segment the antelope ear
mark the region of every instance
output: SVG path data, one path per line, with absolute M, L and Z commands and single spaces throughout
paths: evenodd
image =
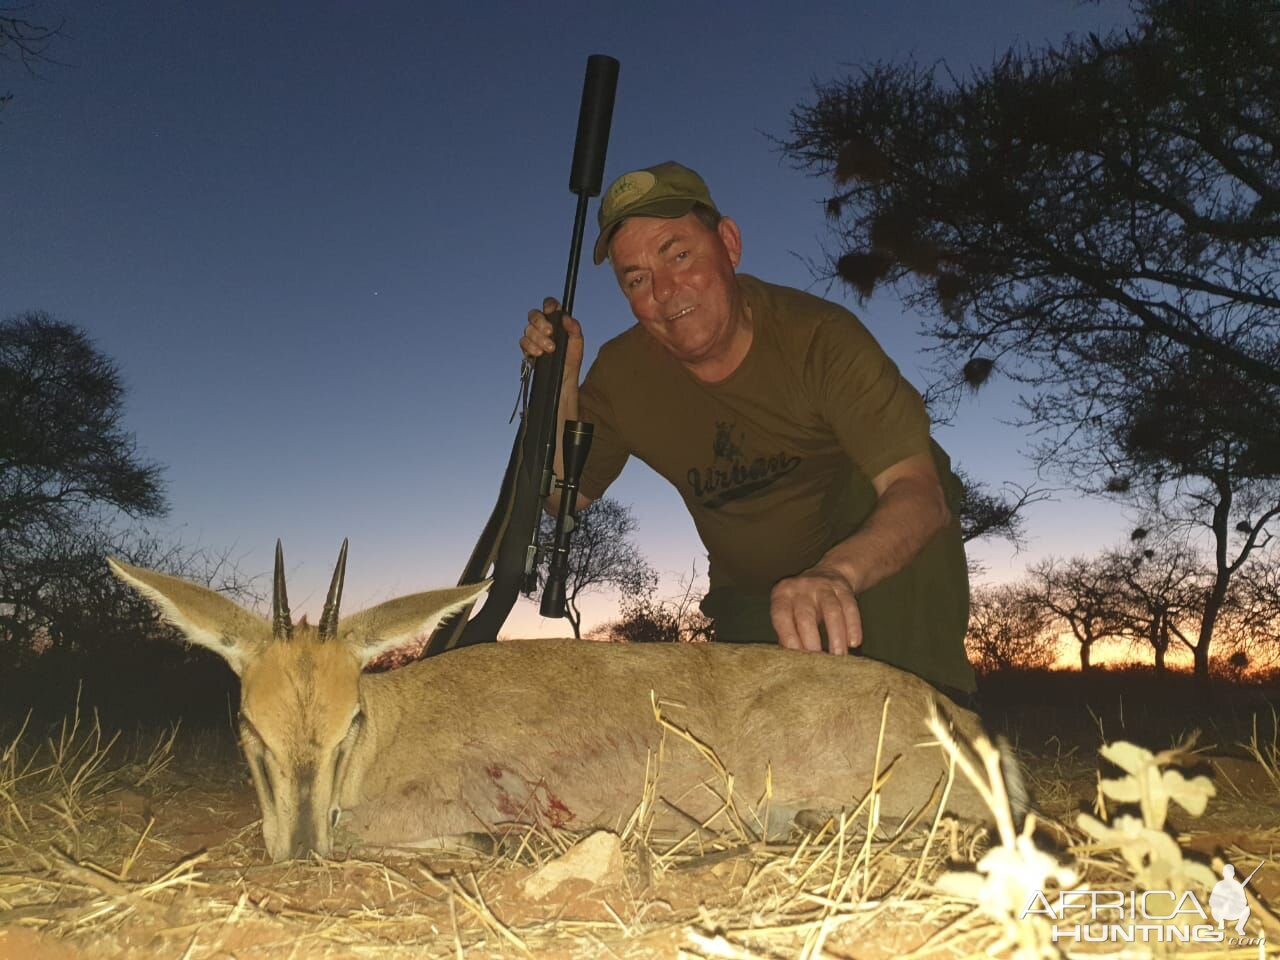
M 107 562 L 113 574 L 158 607 L 163 619 L 180 629 L 191 642 L 211 650 L 224 658 L 237 675 L 241 675 L 247 661 L 260 649 L 267 624 L 215 591 L 178 578 L 128 564 L 108 556 Z
M 491 581 L 413 594 L 395 599 L 352 615 L 341 622 L 337 634 L 352 651 L 363 666 L 382 655 L 414 640 L 430 634 L 445 619 L 469 607 L 490 588 Z

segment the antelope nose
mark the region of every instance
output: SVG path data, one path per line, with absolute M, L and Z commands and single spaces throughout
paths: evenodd
M 298 828 L 292 835 L 289 848 L 289 859 L 306 859 L 313 852 L 323 857 L 328 855 L 310 828 Z

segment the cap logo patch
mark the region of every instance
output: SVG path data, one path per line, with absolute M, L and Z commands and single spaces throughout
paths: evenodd
M 632 205 L 646 195 L 656 184 L 656 177 L 647 170 L 640 170 L 620 176 L 609 189 L 602 203 L 602 211 L 606 217 L 611 217 L 618 211 Z

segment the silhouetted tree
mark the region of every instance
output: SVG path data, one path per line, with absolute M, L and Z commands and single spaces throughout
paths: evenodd
M 55 39 L 60 35 L 62 25 L 50 27 L 18 14 L 26 11 L 27 7 L 7 7 L 0 7 L 0 59 L 19 63 L 29 72 L 34 72 L 36 65 L 51 62 L 49 49 Z M 3 92 L 0 96 L 0 109 L 12 101 L 12 94 Z
M 703 591 L 699 586 L 696 564 L 689 577 L 682 580 L 680 590 L 674 597 L 658 598 L 656 580 L 643 586 L 641 590 L 624 593 L 620 606 L 619 619 L 601 625 L 593 634 L 596 638 L 613 642 L 634 643 L 669 642 L 708 642 L 714 640 L 713 622 L 701 612 L 697 599 Z
M 1227 648 L 1247 657 L 1251 664 L 1258 667 L 1274 667 L 1280 660 L 1280 552 L 1273 543 L 1269 549 L 1257 551 L 1234 578 L 1223 610 L 1224 618 L 1223 631 Z
M 1079 647 L 1080 667 L 1085 673 L 1092 668 L 1091 654 L 1094 646 L 1100 640 L 1118 635 L 1120 599 L 1113 570 L 1100 560 L 1077 557 L 1066 561 L 1050 558 L 1028 568 L 1027 594 L 1030 600 L 1052 616 L 1069 631 Z
M 131 515 L 158 515 L 164 511 L 158 466 L 137 459 L 133 438 L 120 427 L 124 389 L 113 361 L 101 354 L 81 331 L 39 312 L 0 322 L 0 530 L 9 536 L 31 525 L 57 526 L 76 510 L 87 505 L 109 505 Z
M 1146 537 L 1141 537 L 1130 551 L 1109 551 L 1097 561 L 1111 573 L 1116 588 L 1115 629 L 1118 635 L 1128 637 L 1136 644 L 1153 649 L 1156 672 L 1165 672 L 1168 651 L 1175 640 L 1194 653 L 1199 623 L 1203 616 L 1206 592 L 1203 562 L 1183 544 L 1175 542 L 1145 546 Z
M 1127 498 L 1143 491 L 1161 520 L 1207 530 L 1215 577 L 1195 650 L 1197 672 L 1206 678 L 1213 628 L 1231 582 L 1280 510 L 1280 206 L 1280 112 L 1274 92 L 1280 79 L 1280 10 L 1272 0 L 1138 0 L 1138 25 L 1127 31 L 1076 39 L 1033 53 L 1010 52 L 972 78 L 943 80 L 913 63 L 877 65 L 853 80 L 820 88 L 814 103 L 796 110 L 788 152 L 799 164 L 836 180 L 829 207 L 844 250 L 833 270 L 865 296 L 883 282 L 900 284 L 910 304 L 927 310 L 949 361 L 952 386 L 983 384 L 996 368 L 1029 386 L 1026 424 L 1045 437 L 1036 456 L 1088 492 Z
M 1280 385 L 1280 298 L 1276 275 L 1280 214 L 1280 114 L 1280 12 L 1273 0 L 1138 0 L 1136 27 L 1102 37 L 1073 38 L 1037 52 L 1005 52 L 991 68 L 962 80 L 909 62 L 866 67 L 860 76 L 819 87 L 812 103 L 796 108 L 786 153 L 803 168 L 835 179 L 836 191 L 827 204 L 845 251 L 834 258 L 835 273 L 865 295 L 884 282 L 903 282 L 913 302 L 938 317 L 933 332 L 956 353 L 970 384 L 985 378 L 994 359 L 1030 382 L 1049 385 L 1076 378 L 1115 337 L 1174 344 L 1273 386 Z
M 963 487 L 963 495 L 958 508 L 962 539 L 966 543 L 981 539 L 1004 539 L 1019 549 L 1025 544 L 1025 507 L 1049 499 L 1048 491 L 1009 483 L 1005 485 L 1005 492 L 994 493 L 987 484 L 975 480 L 957 467 L 955 472 Z M 980 569 L 972 559 L 969 565 L 972 576 Z
M 1251 382 L 1236 369 L 1180 351 L 1169 363 L 1156 363 L 1152 357 L 1142 369 L 1129 369 L 1124 385 L 1107 385 L 1096 392 L 1099 398 L 1113 397 L 1115 402 L 1097 413 L 1088 434 L 1099 439 L 1091 455 L 1078 449 L 1074 469 L 1083 470 L 1093 463 L 1112 487 L 1145 507 L 1154 524 L 1183 539 L 1190 537 L 1208 545 L 1204 560 L 1207 583 L 1202 598 L 1198 633 L 1192 645 L 1196 674 L 1207 679 L 1214 632 L 1235 576 L 1272 537 L 1271 529 L 1280 515 L 1280 391 Z
M 965 643 L 967 656 L 977 672 L 987 674 L 1003 670 L 1040 669 L 1052 666 L 1057 657 L 1057 639 L 1050 631 L 1054 618 L 1022 584 L 975 587 L 971 596 L 969 626 Z
M 575 637 L 581 637 L 581 613 L 577 603 L 581 596 L 595 590 L 614 588 L 626 595 L 640 594 L 657 582 L 657 576 L 631 538 L 637 524 L 629 508 L 607 496 L 591 503 L 577 515 L 569 561 L 569 572 L 566 581 L 566 613 Z M 551 541 L 554 531 L 554 519 L 544 514 L 541 521 L 540 539 L 544 542 Z M 541 579 L 545 579 L 548 556 L 543 555 L 540 565 Z
M 8 580 L 26 583 L 29 591 L 23 604 L 12 608 L 21 619 L 16 623 L 0 616 L 0 712 L 38 707 L 53 712 L 69 708 L 81 692 L 83 702 L 127 720 L 180 715 L 190 720 L 226 718 L 227 701 L 235 696 L 236 680 L 219 656 L 190 646 L 177 630 L 161 622 L 154 606 L 116 580 L 105 565 L 107 555 L 189 579 L 226 593 L 245 606 L 265 607 L 264 577 L 246 577 L 226 555 L 165 540 L 138 524 L 124 525 L 114 512 L 88 512 L 72 526 L 44 531 L 32 568 L 8 574 Z
M 0 601 L 2 641 L 11 645 L 30 643 L 38 630 L 48 630 L 50 596 L 69 591 L 83 574 L 84 543 L 97 541 L 86 533 L 103 509 L 137 517 L 161 515 L 165 508 L 158 466 L 137 457 L 134 440 L 121 426 L 124 389 L 115 366 L 77 329 L 36 312 L 0 322 Z

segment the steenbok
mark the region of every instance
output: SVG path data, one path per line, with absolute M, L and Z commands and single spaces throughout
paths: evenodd
M 653 713 L 655 700 L 667 721 L 713 749 L 732 778 L 734 802 L 748 807 L 770 794 L 760 835 L 779 835 L 802 812 L 828 814 L 855 807 L 886 768 L 893 767 L 878 799 L 882 816 L 899 820 L 922 808 L 947 775 L 947 762 L 924 725 L 935 703 L 964 739 L 982 734 L 979 720 L 915 676 L 873 660 L 722 643 L 618 645 L 583 641 L 533 640 L 471 646 L 391 671 L 366 674 L 369 662 L 423 636 L 485 594 L 487 583 L 413 594 L 339 619 L 347 548 L 344 542 L 319 624 L 291 622 L 280 548 L 277 543 L 272 620 L 267 622 L 206 587 L 110 559 L 111 571 L 155 604 L 192 641 L 221 655 L 241 679 L 240 738 L 262 811 L 265 847 L 273 860 L 333 854 L 338 826 L 365 845 L 420 846 L 513 823 L 540 823 L 571 829 L 623 826 L 644 792 L 647 767 L 665 733 Z M 723 807 L 725 782 L 685 737 L 666 736 L 654 824 L 690 829 Z M 974 791 L 957 778 L 946 809 L 970 820 L 989 817 Z M 890 699 L 883 738 L 880 730 L 885 699 Z

